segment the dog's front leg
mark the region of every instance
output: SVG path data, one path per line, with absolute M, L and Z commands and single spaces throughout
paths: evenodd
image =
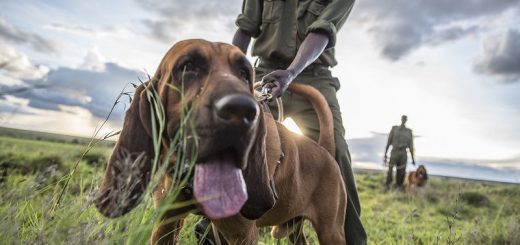
M 224 237 L 229 244 L 236 244 L 253 245 L 257 243 L 258 231 L 255 221 L 246 219 L 239 214 L 228 218 L 212 221 L 216 228 Z
M 163 245 L 170 245 L 177 244 L 180 231 L 182 229 L 184 218 L 177 219 L 173 221 L 169 221 L 166 215 L 161 219 L 160 223 L 156 224 L 153 231 L 150 243 L 153 245 L 159 244 Z

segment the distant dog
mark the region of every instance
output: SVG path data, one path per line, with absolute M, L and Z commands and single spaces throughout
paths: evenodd
M 403 189 L 407 190 L 411 188 L 422 187 L 426 185 L 428 179 L 428 175 L 426 169 L 423 165 L 419 165 L 419 166 L 416 171 L 409 172 L 406 177 L 403 184 Z

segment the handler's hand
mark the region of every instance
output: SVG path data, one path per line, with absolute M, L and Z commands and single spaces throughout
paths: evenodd
M 281 96 L 287 89 L 289 85 L 295 77 L 294 73 L 290 70 L 276 70 L 272 72 L 263 77 L 262 82 L 264 86 L 271 89 L 273 98 L 277 98 Z

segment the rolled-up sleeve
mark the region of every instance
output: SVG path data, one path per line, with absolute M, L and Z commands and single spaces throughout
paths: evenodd
M 342 26 L 346 20 L 349 15 L 354 4 L 355 0 L 333 0 L 322 10 L 318 17 L 307 29 L 307 33 L 312 32 L 320 33 L 328 35 L 329 41 L 326 48 L 330 48 L 335 46 L 336 42 L 336 36 L 337 32 Z
M 255 38 L 259 36 L 261 32 L 260 28 L 262 21 L 262 16 L 263 0 L 244 0 L 242 6 L 242 13 L 237 17 L 236 22 L 237 27 L 250 35 Z

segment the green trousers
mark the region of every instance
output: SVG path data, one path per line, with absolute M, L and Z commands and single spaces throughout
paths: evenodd
M 320 91 L 327 100 L 333 114 L 336 151 L 336 159 L 340 167 L 347 190 L 348 201 L 347 205 L 345 226 L 346 243 L 350 245 L 367 244 L 367 236 L 360 218 L 361 208 L 351 164 L 351 158 L 345 138 L 345 130 L 343 124 L 339 105 L 337 100 L 336 93 L 339 88 L 339 82 L 337 78 L 333 77 L 330 71 L 323 67 L 311 67 L 302 72 L 293 82 L 311 85 Z M 296 123 L 304 135 L 317 141 L 319 137 L 319 122 L 312 106 L 306 99 L 287 90 L 282 96 L 285 117 L 291 117 Z M 263 67 L 261 63 L 256 69 L 256 80 L 261 81 L 262 77 L 276 68 Z M 272 103 L 273 116 L 277 116 L 276 103 Z
M 387 174 L 386 186 L 389 187 L 391 184 L 393 180 L 393 168 L 395 165 L 396 169 L 396 182 L 395 186 L 400 188 L 403 184 L 405 177 L 406 173 L 407 153 L 406 149 L 402 150 L 394 149 L 391 152 L 389 167 Z

